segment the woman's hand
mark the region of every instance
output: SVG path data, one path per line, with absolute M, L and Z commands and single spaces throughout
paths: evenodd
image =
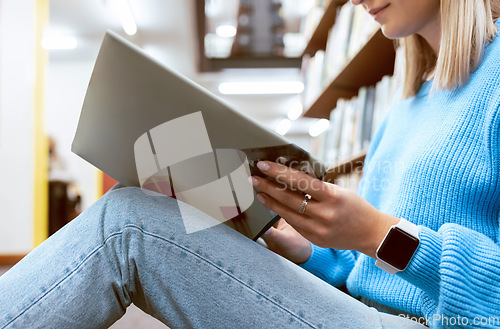
M 302 236 L 316 245 L 327 248 L 333 248 L 345 250 L 356 250 L 375 258 L 375 252 L 390 227 L 398 222 L 398 218 L 380 212 L 357 194 L 333 184 L 327 183 L 319 180 L 297 170 L 275 163 L 267 161 L 261 161 L 256 165 L 264 173 L 275 180 L 271 180 L 253 176 L 252 181 L 253 186 L 262 192 L 258 196 L 260 201 L 283 218 Z M 312 195 L 303 214 L 298 214 L 303 202 L 305 193 Z
M 310 242 L 301 235 L 290 225 L 283 219 L 280 219 L 277 223 L 266 232 L 262 237 L 266 243 L 269 249 L 282 256 L 297 264 L 305 263 L 310 257 L 312 250 Z

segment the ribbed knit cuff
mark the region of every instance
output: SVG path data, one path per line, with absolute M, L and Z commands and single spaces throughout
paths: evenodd
M 336 259 L 331 249 L 319 247 L 311 243 L 312 251 L 310 258 L 306 262 L 299 265 L 301 267 L 317 276 L 322 277 L 326 277 L 329 273 L 329 269 L 334 263 Z
M 304 263 L 299 265 L 299 266 L 321 279 L 326 282 L 331 283 L 332 275 L 334 275 L 334 269 L 336 264 L 336 258 L 332 250 L 328 248 L 322 248 L 315 245 L 311 243 L 312 251 L 310 258 Z
M 300 265 L 304 269 L 333 286 L 337 287 L 345 284 L 347 278 L 354 265 L 356 258 L 352 251 L 344 250 L 338 250 L 326 248 L 322 248 L 311 244 L 312 248 L 312 254 L 308 261 Z
M 424 226 L 419 226 L 420 245 L 419 246 L 408 266 L 404 271 L 398 273 L 402 278 L 423 290 L 433 299 L 437 300 L 439 295 L 440 285 L 440 276 L 439 272 L 442 250 L 442 237 L 436 232 Z

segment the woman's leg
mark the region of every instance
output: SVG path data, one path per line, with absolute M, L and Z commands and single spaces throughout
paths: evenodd
M 46 241 L 0 278 L 0 328 L 106 328 L 123 315 L 127 306 L 133 303 L 173 328 L 353 328 L 380 327 L 381 318 L 379 313 L 323 282 L 300 268 L 223 225 L 219 225 L 196 233 L 186 234 L 176 201 L 168 197 L 148 195 L 138 188 L 122 188 L 110 192 L 85 212 Z M 183 216 L 207 216 L 191 207 L 189 215 L 183 212 Z

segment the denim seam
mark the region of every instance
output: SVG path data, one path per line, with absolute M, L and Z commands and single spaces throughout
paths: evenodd
M 267 300 L 278 308 L 284 311 L 292 316 L 301 322 L 312 328 L 318 328 L 300 317 L 293 312 L 285 308 L 271 299 L 267 296 L 251 287 L 244 282 L 215 264 L 211 261 L 195 253 L 183 246 L 178 244 L 173 241 L 149 232 L 145 231 L 141 228 L 137 226 L 133 225 L 127 225 L 126 228 L 134 228 L 140 231 L 144 234 L 162 240 L 171 244 L 187 252 L 203 261 L 217 269 L 225 274 L 251 291 L 258 295 Z
M 37 299 L 34 301 L 21 312 L 7 323 L 2 329 L 6 328 L 30 309 L 77 271 L 79 269 L 94 255 L 101 249 L 103 248 L 110 239 L 123 234 L 126 229 L 134 229 L 139 231 L 146 235 L 165 241 L 189 253 L 217 269 L 256 294 L 267 300 L 278 308 L 284 311 L 303 323 L 312 328 L 316 328 L 315 326 L 300 317 L 293 312 L 285 308 L 281 305 L 275 302 L 267 296 L 251 287 L 244 282 L 207 259 L 176 243 L 170 240 L 150 232 L 145 231 L 141 228 L 135 225 L 125 225 L 121 231 L 110 234 L 103 242 L 103 243 L 90 252 L 73 270 L 56 283 Z

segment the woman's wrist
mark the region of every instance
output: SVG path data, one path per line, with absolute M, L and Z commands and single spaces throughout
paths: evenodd
M 397 224 L 400 219 L 396 217 L 377 211 L 376 215 L 373 222 L 374 223 L 368 231 L 366 238 L 360 247 L 358 251 L 359 251 L 375 259 L 376 259 L 376 252 L 390 228 L 392 226 Z

